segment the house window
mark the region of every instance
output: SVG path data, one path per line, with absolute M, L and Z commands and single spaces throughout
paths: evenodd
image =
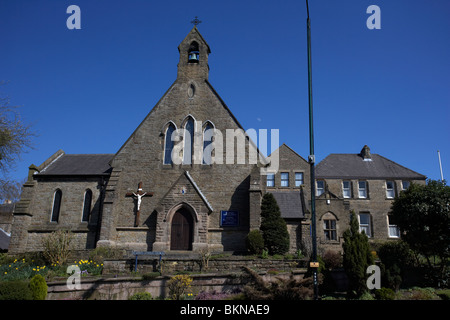
M 324 221 L 324 229 L 325 239 L 329 241 L 332 240 L 337 240 L 336 225 L 336 220 L 334 219 L 327 219 L 322 221 Z
M 192 160 L 194 141 L 194 128 L 195 124 L 193 118 L 189 117 L 185 124 L 184 131 L 184 138 L 183 159 L 183 164 L 192 164 Z
M 394 215 L 388 215 L 388 225 L 389 237 L 392 238 L 399 238 L 400 236 L 400 231 L 397 225 L 393 216 Z
M 285 172 L 281 173 L 281 187 L 289 187 L 289 173 Z
M 367 182 L 365 181 L 359 181 L 358 184 L 358 188 L 359 198 L 367 198 Z
M 267 187 L 274 187 L 275 185 L 275 174 L 271 173 L 273 174 L 267 174 Z
M 351 198 L 351 182 L 349 181 L 343 181 L 343 197 L 346 198 Z
M 395 196 L 394 183 L 393 181 L 386 181 L 386 198 L 392 199 Z
M 366 213 L 363 213 L 359 214 L 359 229 L 361 233 L 363 232 L 369 237 L 371 237 L 371 223 L 370 214 Z
M 404 190 L 408 189 L 410 185 L 410 181 L 402 181 L 402 190 Z
M 324 192 L 324 181 L 322 180 L 317 180 L 316 183 L 316 196 L 319 196 L 323 194 Z
M 58 189 L 58 190 L 55 191 L 53 201 L 53 205 L 51 218 L 51 222 L 58 222 L 59 220 L 60 209 L 61 205 L 62 195 L 62 191 Z
M 172 135 L 175 130 L 176 130 L 175 126 L 171 123 L 170 123 L 166 130 L 165 137 L 165 143 L 164 158 L 164 162 L 162 162 L 166 165 L 168 165 L 172 164 L 172 151 L 174 146 L 174 142 L 172 139 Z
M 211 123 L 208 122 L 205 127 L 203 137 L 203 164 L 208 165 L 212 164 L 212 146 L 213 148 L 212 142 L 214 134 L 214 128 Z
M 295 175 L 295 187 L 299 187 L 299 186 L 303 185 L 303 173 L 301 172 L 296 172 Z
M 82 222 L 89 222 L 89 218 L 91 209 L 92 195 L 92 191 L 89 189 L 87 189 L 84 196 L 83 210 L 82 215 Z

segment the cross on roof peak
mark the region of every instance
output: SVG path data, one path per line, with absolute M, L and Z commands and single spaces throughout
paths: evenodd
M 200 21 L 196 15 L 195 18 L 191 21 L 192 25 L 193 23 L 195 27 L 196 26 L 202 22 L 201 19 Z

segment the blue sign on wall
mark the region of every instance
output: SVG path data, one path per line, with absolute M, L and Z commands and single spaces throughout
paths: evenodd
M 223 227 L 235 227 L 239 226 L 239 216 L 238 211 L 221 211 L 221 221 L 220 226 Z

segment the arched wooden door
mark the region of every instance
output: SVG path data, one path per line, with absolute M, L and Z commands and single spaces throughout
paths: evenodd
M 193 219 L 191 214 L 187 210 L 182 208 L 175 213 L 172 219 L 171 230 L 171 243 L 170 250 L 192 250 L 193 230 Z

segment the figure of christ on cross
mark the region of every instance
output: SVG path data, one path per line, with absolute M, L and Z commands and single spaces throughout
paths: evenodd
M 142 186 L 142 182 L 139 182 L 138 189 L 136 193 L 134 192 L 130 192 L 126 193 L 126 197 L 132 197 L 137 200 L 136 201 L 136 208 L 135 206 L 136 213 L 135 218 L 135 222 L 134 226 L 137 227 L 139 226 L 140 209 L 143 196 L 144 197 L 149 197 L 153 196 L 153 192 L 143 192 Z

